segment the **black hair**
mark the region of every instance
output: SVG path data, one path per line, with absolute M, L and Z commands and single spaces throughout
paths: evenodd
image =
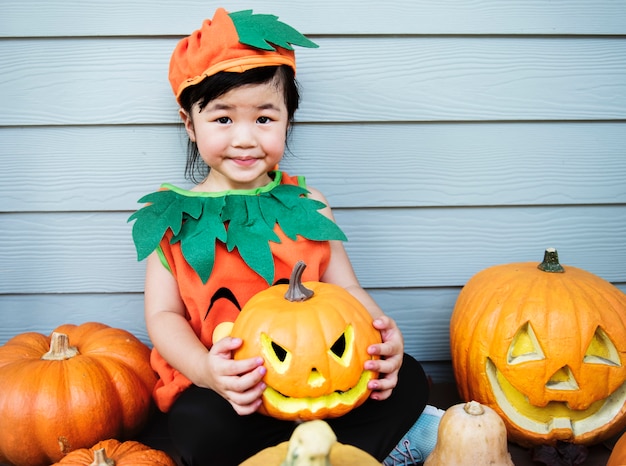
M 293 69 L 286 65 L 259 67 L 250 69 L 241 73 L 233 72 L 220 72 L 206 78 L 196 85 L 190 86 L 181 93 L 179 100 L 182 109 L 191 115 L 193 106 L 197 104 L 201 110 L 213 100 L 236 88 L 244 85 L 269 83 L 275 79 L 277 86 L 282 87 L 288 114 L 288 131 L 291 129 L 295 113 L 299 105 L 300 96 L 298 86 Z M 195 183 L 202 181 L 207 176 L 209 168 L 202 160 L 195 142 L 188 140 L 187 157 L 185 172 L 185 178 Z

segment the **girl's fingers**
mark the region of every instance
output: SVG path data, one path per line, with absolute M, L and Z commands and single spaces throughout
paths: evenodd
M 239 414 L 249 414 L 256 411 L 262 402 L 261 397 L 266 387 L 266 384 L 260 381 L 245 391 L 231 391 L 227 393 L 227 398 L 231 404 Z

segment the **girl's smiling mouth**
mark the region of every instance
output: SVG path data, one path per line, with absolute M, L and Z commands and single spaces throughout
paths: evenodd
M 233 157 L 229 159 L 234 163 L 241 166 L 248 166 L 252 165 L 257 162 L 260 158 L 250 157 Z

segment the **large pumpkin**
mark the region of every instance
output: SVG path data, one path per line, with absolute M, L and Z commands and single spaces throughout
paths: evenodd
M 150 349 L 126 330 L 112 328 L 101 323 L 86 323 L 81 325 L 64 325 L 57 328 L 50 337 L 32 332 L 21 334 L 13 338 L 0 348 L 0 463 L 7 462 L 20 466 L 50 465 L 72 450 L 92 446 L 101 439 L 117 437 L 126 438 L 135 434 L 143 427 L 149 413 L 152 389 L 157 380 L 149 364 Z
M 51 466 L 177 466 L 172 458 L 163 451 L 153 449 L 137 441 L 129 441 L 123 442 L 113 439 L 110 439 L 99 442 L 91 448 L 86 448 L 75 450 L 64 457 L 57 463 Z
M 381 341 L 380 333 L 372 326 L 372 318 L 356 298 L 339 286 L 320 282 L 300 282 L 305 263 L 299 262 L 294 268 L 289 285 L 276 285 L 260 292 L 248 301 L 235 321 L 231 334 L 242 339 L 243 343 L 233 356 L 237 359 L 263 356 L 267 370 L 264 380 L 267 386 L 263 394 L 263 403 L 259 411 L 277 418 L 308 420 L 340 416 L 363 403 L 369 396 L 368 382 L 379 375 L 363 369 L 365 361 L 372 358 L 366 350 L 370 345 Z
M 452 361 L 456 380 L 462 398 L 468 401 L 473 399 L 496 410 L 505 421 L 510 439 L 522 445 L 553 444 L 558 440 L 582 444 L 593 444 L 614 435 L 626 425 L 626 295 L 607 281 L 578 268 L 560 266 L 556 250 L 548 249 L 542 263 L 517 263 L 494 266 L 480 272 L 471 278 L 460 293 L 451 318 L 450 331 Z

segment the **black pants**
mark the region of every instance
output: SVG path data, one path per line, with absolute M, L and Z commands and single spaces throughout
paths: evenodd
M 238 464 L 255 453 L 289 439 L 296 425 L 293 421 L 283 421 L 259 414 L 241 416 L 236 413 L 228 402 L 212 390 L 191 386 L 177 399 L 169 413 L 169 427 L 173 442 L 186 466 L 230 466 Z M 383 401 L 367 400 L 364 404 L 341 417 L 326 420 L 334 431 L 339 442 L 356 446 L 382 461 L 418 418 L 427 403 L 429 392 L 428 382 L 422 367 L 414 358 L 405 354 L 397 385 L 389 398 Z

